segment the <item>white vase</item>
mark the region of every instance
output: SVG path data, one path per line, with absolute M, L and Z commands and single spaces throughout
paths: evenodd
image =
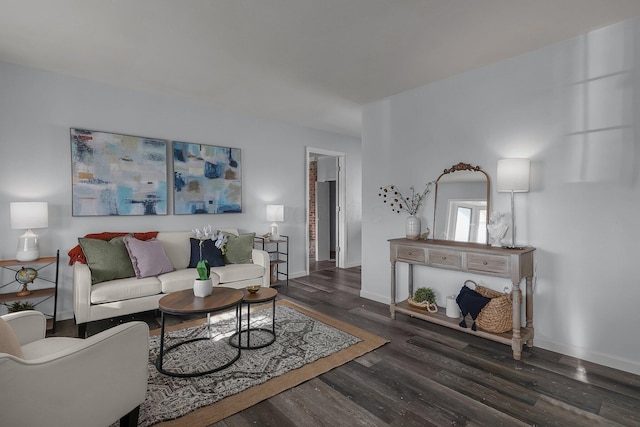
M 446 301 L 446 316 L 452 318 L 459 318 L 461 314 L 460 311 L 459 307 L 456 300 L 456 295 L 451 295 L 453 296 L 447 296 Z
M 421 223 L 419 218 L 413 215 L 411 215 L 406 218 L 405 224 L 405 228 L 406 238 L 414 240 L 418 239 L 420 234 Z
M 211 279 L 201 280 L 197 278 L 194 282 L 193 290 L 196 297 L 204 297 L 208 296 L 212 294 L 213 283 Z

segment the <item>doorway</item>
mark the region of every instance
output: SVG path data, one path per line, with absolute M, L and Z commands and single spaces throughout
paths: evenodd
M 345 154 L 326 150 L 307 147 L 306 159 L 307 191 L 307 246 L 307 275 L 309 272 L 334 267 L 343 268 L 345 263 L 346 243 L 346 237 L 344 208 L 346 200 L 344 169 Z

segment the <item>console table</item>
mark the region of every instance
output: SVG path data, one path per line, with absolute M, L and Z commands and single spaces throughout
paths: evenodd
M 391 284 L 391 302 L 390 306 L 391 318 L 394 319 L 397 312 L 512 346 L 514 360 L 520 360 L 523 344 L 532 347 L 534 334 L 533 321 L 533 255 L 536 248 L 508 249 L 481 244 L 439 240 L 413 240 L 402 238 L 390 240 Z M 408 286 L 409 296 L 413 296 L 413 270 L 415 265 L 500 277 L 510 279 L 512 283 L 513 315 L 513 328 L 511 332 L 496 334 L 481 330 L 474 331 L 470 328 L 463 328 L 458 325 L 460 319 L 447 318 L 442 309 L 433 314 L 410 306 L 406 301 L 396 303 L 396 262 L 408 263 Z M 526 279 L 526 325 L 521 327 L 521 309 L 522 303 L 520 284 L 523 278 Z

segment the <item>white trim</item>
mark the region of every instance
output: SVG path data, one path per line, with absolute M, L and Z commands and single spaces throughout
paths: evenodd
M 346 194 L 346 153 L 311 147 L 307 146 L 305 149 L 305 201 L 305 221 L 306 225 L 305 232 L 305 271 L 309 274 L 309 220 L 309 162 L 311 154 L 318 154 L 332 156 L 336 157 L 338 161 L 337 185 L 338 193 L 338 206 L 339 210 L 338 219 L 338 245 L 339 249 L 337 257 L 337 262 L 336 266 L 339 268 L 345 268 L 346 261 L 347 247 Z

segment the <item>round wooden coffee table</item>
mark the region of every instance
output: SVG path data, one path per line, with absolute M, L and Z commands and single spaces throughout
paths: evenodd
M 236 334 L 241 330 L 241 305 L 244 295 L 244 290 L 215 286 L 210 296 L 204 297 L 196 297 L 191 289 L 170 293 L 159 300 L 159 309 L 162 314 L 162 320 L 159 353 L 156 362 L 156 367 L 158 371 L 166 375 L 178 377 L 192 377 L 204 375 L 221 370 L 229 366 L 240 358 L 240 348 L 238 348 L 237 354 L 229 361 L 206 371 L 189 373 L 169 371 L 163 368 L 163 358 L 169 352 L 183 345 L 196 341 L 207 340 L 211 338 L 209 317 L 211 313 L 223 311 L 235 307 L 236 313 Z M 186 340 L 173 345 L 165 349 L 164 345 L 165 337 L 165 315 L 182 316 L 189 316 L 195 314 L 207 314 L 208 337 L 195 338 Z
M 271 345 L 276 340 L 275 327 L 275 300 L 278 294 L 277 290 L 273 288 L 262 287 L 255 293 L 249 293 L 245 288 L 242 304 L 247 306 L 247 328 L 238 331 L 230 337 L 230 343 L 232 346 L 244 349 L 259 349 Z M 271 328 L 251 327 L 251 305 L 265 303 L 272 301 L 272 307 Z M 259 344 L 251 345 L 251 332 L 263 331 L 270 335 L 267 340 Z M 246 336 L 246 344 L 243 344 L 243 336 Z

